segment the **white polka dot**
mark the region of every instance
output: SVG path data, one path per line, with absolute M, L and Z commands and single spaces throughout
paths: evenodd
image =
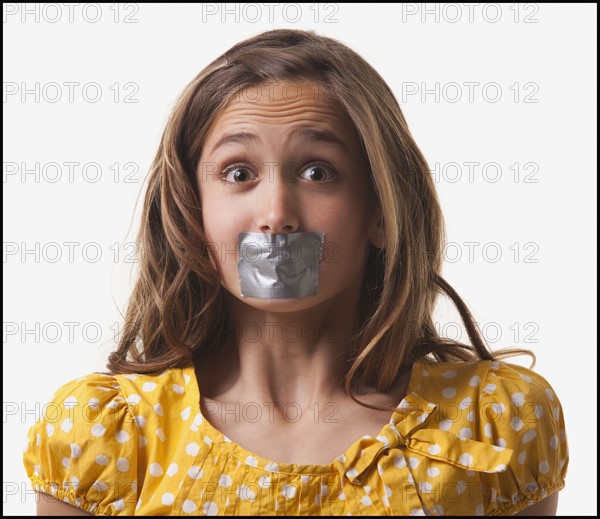
M 415 469 L 418 465 L 419 464 L 419 460 L 416 458 L 412 457 L 408 459 L 408 464 L 411 469 Z
M 543 461 L 539 463 L 539 472 L 544 474 L 549 472 L 550 468 L 548 461 L 544 460 Z
M 161 441 L 161 442 L 165 442 L 166 441 L 166 437 L 162 428 L 158 427 L 156 430 L 156 434 Z
M 446 398 L 451 398 L 455 396 L 456 394 L 456 389 L 453 387 L 447 387 L 443 389 L 442 393 L 445 399 Z
M 109 461 L 110 461 L 108 457 L 102 454 L 97 456 L 96 457 L 96 463 L 99 465 L 105 466 L 108 465 Z
M 468 453 L 464 453 L 459 456 L 459 463 L 465 466 L 469 466 L 471 465 L 473 461 L 473 457 Z
M 460 410 L 461 409 L 465 409 L 469 408 L 472 404 L 473 402 L 471 397 L 467 397 L 463 399 L 459 405 Z
M 442 376 L 445 378 L 452 378 L 456 376 L 457 375 L 457 371 L 455 370 L 449 370 L 444 372 L 443 371 Z
M 150 465 L 149 470 L 150 474 L 153 476 L 158 477 L 162 475 L 163 474 L 163 470 L 160 464 L 155 462 Z
M 271 462 L 270 462 L 265 465 L 265 470 L 269 472 L 279 472 L 279 469 L 277 463 Z
M 346 471 L 346 476 L 349 478 L 356 478 L 358 475 L 358 471 L 353 467 L 352 467 Z
M 421 492 L 429 493 L 433 491 L 433 486 L 428 482 L 420 482 L 419 485 Z
M 256 458 L 252 456 L 248 456 L 245 461 L 246 464 L 253 467 L 258 467 L 258 462 Z
M 462 480 L 459 480 L 456 484 L 458 494 L 462 494 L 466 490 L 467 486 L 466 482 Z
M 112 503 L 112 507 L 113 506 L 115 510 L 120 511 L 124 510 L 124 500 L 125 499 L 121 498 Z
M 219 479 L 218 484 L 219 486 L 227 488 L 231 486 L 232 484 L 232 477 L 226 474 L 222 474 Z
M 203 421 L 203 418 L 201 414 L 199 412 L 194 418 L 191 428 L 194 432 L 197 432 L 200 425 Z
M 90 398 L 88 405 L 89 407 L 95 410 L 99 410 L 99 403 L 101 401 L 97 398 Z
M 444 431 L 448 431 L 452 426 L 452 422 L 448 419 L 443 419 L 439 424 L 439 429 Z
M 564 428 L 559 429 L 560 441 L 562 443 L 566 442 L 566 432 Z
M 555 435 L 553 435 L 550 439 L 550 445 L 552 449 L 556 449 L 558 448 L 559 442 L 558 437 Z
M 409 513 L 410 516 L 420 516 L 425 515 L 425 514 L 422 508 L 416 508 L 410 510 Z
M 527 457 L 527 452 L 525 451 L 521 451 L 523 452 L 520 452 L 517 458 L 518 459 L 518 463 L 522 465 L 523 464 L 525 463 L 526 455 Z
M 428 377 L 429 373 L 428 371 L 424 369 L 423 371 L 422 369 L 422 376 L 426 377 L 427 375 Z
M 139 394 L 133 394 L 126 398 L 126 402 L 131 405 L 138 405 L 142 398 Z
M 506 409 L 506 408 L 503 403 L 495 402 L 493 402 L 491 407 L 496 414 L 503 414 Z
M 202 505 L 202 511 L 207 515 L 217 515 L 219 512 L 219 508 L 215 502 L 213 501 L 208 501 Z M 196 508 L 194 505 L 194 510 L 196 510 Z
M 444 514 L 444 508 L 440 505 L 432 505 L 431 508 L 432 512 L 437 516 L 443 516 Z
M 553 410 L 553 416 L 555 421 L 558 421 L 560 416 L 560 411 L 559 407 L 555 407 Z
M 176 474 L 178 471 L 178 465 L 175 463 L 171 463 L 168 468 L 166 473 L 168 476 L 172 476 Z
M 537 404 L 536 404 L 534 408 L 534 412 L 537 418 L 539 419 L 543 417 L 543 408 L 541 405 Z
M 537 491 L 538 490 L 538 486 L 536 482 L 532 481 L 533 482 L 528 482 L 525 486 L 525 490 L 530 493 L 533 493 Z
M 189 455 L 194 456 L 198 454 L 199 450 L 199 446 L 196 442 L 192 442 L 186 445 L 186 453 Z
M 139 415 L 135 417 L 135 421 L 138 428 L 141 428 L 145 426 L 147 422 L 145 417 L 141 415 Z
M 183 420 L 188 420 L 190 416 L 191 412 L 191 407 L 189 406 L 182 411 L 181 411 L 180 415 Z
M 521 378 L 525 381 L 529 383 L 531 383 L 532 379 L 529 377 L 525 375 L 521 374 L 519 374 Z
M 127 472 L 129 469 L 129 463 L 127 459 L 122 457 L 117 460 L 117 467 L 120 472 Z
M 471 439 L 473 434 L 471 429 L 465 427 L 460 430 L 458 435 L 459 439 L 463 440 L 467 439 Z
M 209 445 L 213 443 L 213 441 L 210 437 L 206 436 L 205 435 L 203 442 L 204 440 L 204 443 Z
M 182 506 L 182 511 L 186 513 L 190 514 L 196 511 L 197 507 L 194 501 L 190 500 L 185 500 Z M 216 505 L 212 502 L 208 502 L 204 504 L 204 513 L 207 515 L 216 515 L 217 510 L 216 509 Z
M 163 416 L 163 409 L 161 404 L 159 403 L 158 403 L 154 405 L 153 408 L 156 414 L 160 415 L 158 416 Z
M 475 415 L 473 410 L 470 410 L 467 415 L 467 420 L 471 422 L 474 422 L 475 420 Z
M 405 459 L 403 455 L 398 455 L 394 460 L 394 464 L 396 467 L 397 468 L 401 469 L 405 467 L 406 465 Z
M 174 383 L 172 387 L 174 392 L 178 394 L 184 394 L 185 390 L 184 389 L 181 385 L 175 384 Z
M 512 429 L 516 431 L 520 431 L 521 430 L 523 426 L 523 422 L 520 418 L 515 416 L 511 420 L 510 425 Z
M 73 422 L 69 419 L 65 419 L 61 424 L 61 430 L 66 433 L 67 433 L 71 430 L 73 426 Z
M 489 437 L 487 438 L 492 438 L 492 428 L 490 423 L 486 423 L 484 427 L 484 436 Z
M 554 394 L 552 390 L 548 388 L 546 388 L 545 391 L 547 395 L 550 400 L 554 400 Z
M 82 453 L 81 447 L 78 445 L 74 443 L 70 443 L 71 453 L 71 458 L 75 459 L 80 457 Z
M 465 473 L 467 477 L 474 477 L 476 473 L 475 471 L 471 470 L 469 470 L 465 469 Z
M 518 392 L 511 395 L 511 400 L 513 404 L 517 407 L 521 407 L 525 402 L 525 396 L 522 392 Z
M 436 455 L 440 453 L 441 451 L 441 446 L 437 444 L 433 444 L 428 447 L 428 452 L 431 454 Z
M 499 360 L 498 362 L 497 360 L 490 363 L 490 369 L 496 370 L 499 369 L 500 365 Z
M 472 376 L 469 382 L 469 386 L 474 387 L 480 385 L 481 380 L 479 376 L 475 375 L 473 376 Z
M 524 433 L 523 437 L 522 438 L 522 443 L 527 443 L 535 438 L 537 435 L 536 431 L 533 429 L 531 429 Z
M 103 492 L 107 490 L 109 488 L 107 484 L 101 481 L 97 481 L 92 485 L 95 490 L 99 492 Z
M 484 515 L 484 508 L 482 504 L 480 504 L 476 506 L 475 511 L 475 515 L 480 516 Z
M 106 428 L 101 424 L 95 424 L 91 429 L 91 431 L 92 435 L 96 437 L 100 437 L 104 435 L 106 431 Z
M 237 495 L 240 499 L 245 500 L 252 502 L 253 502 L 256 497 L 256 493 L 248 486 L 244 484 L 242 484 L 239 488 L 237 492 Z
M 498 446 L 504 449 L 505 447 L 506 449 L 507 444 L 506 440 L 503 438 L 501 437 L 497 439 L 497 446 Z
M 145 382 L 142 386 L 142 391 L 147 392 L 153 391 L 157 386 L 157 384 L 153 382 Z
M 438 468 L 434 467 L 431 467 L 427 469 L 427 475 L 430 477 L 436 477 L 440 475 L 440 471 Z
M 70 458 L 65 457 L 65 458 L 62 459 L 61 463 L 65 468 L 69 468 L 70 466 Z
M 197 480 L 202 478 L 203 474 L 203 470 L 198 466 L 193 466 L 188 470 L 187 475 L 193 479 Z
M 500 464 L 495 467 L 494 472 L 501 472 L 506 470 L 507 466 L 504 464 Z
M 72 395 L 71 395 L 64 400 L 63 405 L 65 408 L 70 409 L 78 405 L 78 401 L 76 397 Z
M 372 503 L 371 499 L 367 496 L 363 496 L 360 501 L 362 505 L 367 506 L 371 506 L 372 504 Z
M 138 436 L 138 448 L 142 448 L 146 446 L 147 444 L 147 438 L 144 436 L 140 436 L 142 435 Z
M 266 476 L 261 476 L 258 481 L 258 485 L 262 488 L 269 488 L 271 482 L 270 477 L 265 475 Z
M 175 497 L 172 493 L 166 492 L 168 493 L 164 493 L 161 499 L 162 504 L 168 506 L 172 505 L 175 499 Z
M 494 393 L 496 389 L 496 385 L 492 383 L 489 383 L 488 385 L 487 383 L 483 390 L 484 393 L 490 394 L 490 395 Z
M 136 510 L 139 510 L 142 504 L 142 500 L 140 499 L 138 499 L 138 501 L 136 505 Z
M 288 499 L 292 499 L 295 497 L 296 493 L 296 489 L 297 488 L 292 485 L 286 484 L 282 486 L 282 488 L 281 492 L 284 498 Z
M 115 437 L 117 441 L 118 442 L 122 444 L 127 442 L 129 439 L 129 435 L 126 431 L 122 430 L 116 433 Z

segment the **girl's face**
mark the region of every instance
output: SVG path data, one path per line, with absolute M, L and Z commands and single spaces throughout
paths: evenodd
M 382 234 L 377 224 L 380 215 L 370 198 L 371 188 L 367 163 L 362 155 L 358 136 L 351 121 L 340 106 L 311 83 L 283 81 L 256 86 L 233 98 L 219 113 L 208 133 L 203 147 L 197 174 L 204 226 L 207 237 L 219 259 L 223 285 L 234 296 L 254 308 L 278 312 L 300 311 L 330 300 L 342 300 L 350 287 L 361 285 L 370 246 L 382 247 Z M 244 232 L 287 233 L 321 231 L 324 235 L 323 253 L 319 266 L 319 289 L 317 295 L 296 299 L 270 299 L 242 298 L 236 263 L 238 256 L 238 234 Z

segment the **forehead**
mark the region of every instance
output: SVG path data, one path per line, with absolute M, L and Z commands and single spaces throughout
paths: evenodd
M 357 138 L 353 123 L 339 102 L 320 85 L 306 81 L 279 80 L 247 87 L 234 95 L 220 111 L 214 121 L 208 137 L 213 136 L 226 128 L 242 126 L 247 123 L 254 123 L 258 125 L 282 126 L 287 125 L 310 125 L 323 129 L 337 130 L 341 137 L 352 140 Z

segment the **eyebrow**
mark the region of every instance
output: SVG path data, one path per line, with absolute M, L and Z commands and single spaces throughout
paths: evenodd
M 288 141 L 297 138 L 302 138 L 311 142 L 321 142 L 333 145 L 350 154 L 350 151 L 345 142 L 334 133 L 328 130 L 317 130 L 313 128 L 305 127 L 298 127 L 291 131 L 288 137 Z M 221 146 L 232 143 L 245 144 L 258 142 L 262 141 L 258 136 L 250 132 L 243 131 L 222 136 L 212 148 L 212 154 Z

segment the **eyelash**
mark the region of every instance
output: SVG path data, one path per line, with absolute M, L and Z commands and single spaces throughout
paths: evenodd
M 230 182 L 225 179 L 229 173 L 239 168 L 243 168 L 247 169 L 251 171 L 251 167 L 246 163 L 242 162 L 238 162 L 231 165 L 224 170 L 219 174 L 220 181 L 226 184 L 233 185 L 242 185 L 253 181 L 249 180 L 240 182 Z M 331 173 L 333 177 L 337 177 L 337 173 L 336 169 L 332 166 L 324 162 L 319 161 L 315 161 L 308 164 L 299 171 L 304 171 L 312 167 L 319 167 L 323 168 L 327 170 Z M 314 181 L 314 183 L 327 183 L 335 180 L 325 180 L 323 181 Z

